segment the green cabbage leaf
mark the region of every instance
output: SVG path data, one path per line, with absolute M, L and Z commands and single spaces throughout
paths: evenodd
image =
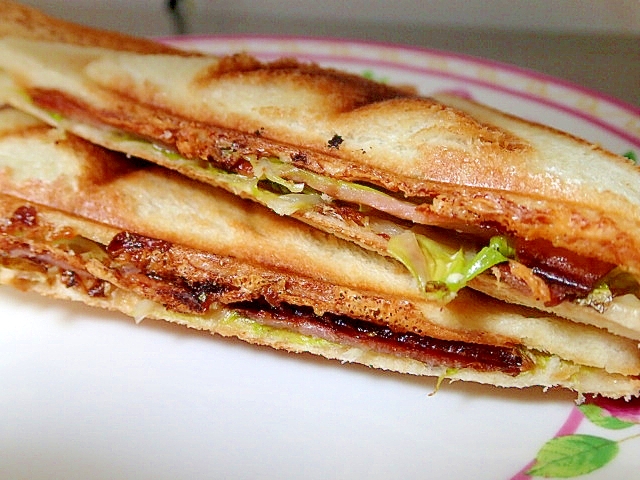
M 407 231 L 391 238 L 388 245 L 388 253 L 402 263 L 416 279 L 420 288 L 428 294 L 444 299 L 452 299 L 459 290 L 466 286 L 468 282 L 483 272 L 500 263 L 505 262 L 514 257 L 515 253 L 507 238 L 503 236 L 496 236 L 491 238 L 488 245 L 476 252 L 465 252 L 463 247 L 456 249 L 411 231 Z

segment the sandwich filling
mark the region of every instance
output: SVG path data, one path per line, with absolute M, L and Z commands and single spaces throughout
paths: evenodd
M 492 275 L 499 281 L 549 307 L 570 300 L 603 312 L 616 296 L 630 294 L 637 295 L 640 289 L 634 276 L 610 262 L 584 256 L 542 240 L 529 240 L 519 237 L 506 226 L 484 220 L 467 205 L 452 212 L 438 213 L 437 208 L 424 208 L 443 201 L 436 192 L 430 199 L 407 197 L 379 186 L 332 178 L 324 174 L 326 167 L 299 149 L 265 139 L 261 130 L 248 134 L 188 120 L 157 108 L 136 104 L 126 108 L 107 110 L 92 107 L 60 91 L 33 88 L 27 94 L 36 107 L 49 113 L 49 120 L 72 129 L 73 122 L 81 121 L 108 132 L 107 146 L 117 148 L 118 144 L 135 144 L 149 156 L 187 175 L 222 187 L 236 194 L 263 204 L 280 214 L 293 216 L 316 226 L 327 227 L 336 234 L 380 253 L 392 256 L 404 264 L 415 277 L 420 287 L 429 297 L 450 301 L 458 290 L 468 285 L 490 293 L 483 282 L 473 282 L 479 274 Z M 338 136 L 328 140 L 328 147 L 339 149 L 341 142 Z

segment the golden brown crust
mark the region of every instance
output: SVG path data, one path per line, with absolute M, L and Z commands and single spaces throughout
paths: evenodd
M 115 32 L 86 27 L 49 16 L 36 9 L 10 1 L 2 0 L 0 6 L 2 17 L 0 24 L 0 37 L 7 36 L 25 37 L 40 40 L 98 47 L 149 54 L 160 53 L 185 54 L 185 52 L 169 46 L 152 41 Z
M 568 304 L 563 308 L 546 309 L 541 302 L 547 300 L 549 295 L 547 285 L 541 284 L 548 293 L 534 298 L 530 295 L 521 295 L 515 288 L 508 288 L 490 275 L 486 275 L 479 278 L 472 284 L 473 288 L 477 288 L 486 293 L 501 299 L 521 304 L 532 306 L 556 313 L 564 317 L 605 328 L 615 333 L 631 338 L 638 338 L 638 332 L 640 328 L 640 321 L 636 320 L 633 309 L 638 307 L 629 307 L 629 302 L 611 309 L 602 316 L 589 307 L 576 308 Z M 310 224 L 325 226 L 328 230 L 335 229 L 339 235 L 350 235 L 350 229 L 357 233 L 346 237 L 352 241 L 361 229 L 355 227 L 331 214 L 325 215 L 309 210 L 300 216 L 308 221 L 308 216 L 315 216 L 310 220 Z M 370 236 L 363 237 L 360 233 L 357 238 L 368 248 L 379 251 L 385 248 L 386 242 L 383 238 L 372 233 Z M 134 147 L 140 143 L 132 142 L 131 154 L 145 155 L 145 149 L 139 151 Z M 153 149 L 157 156 L 156 162 L 162 164 L 165 157 L 160 150 Z M 116 205 L 116 210 L 127 212 L 125 205 L 121 208 Z M 117 149 L 118 143 L 111 144 L 107 142 L 107 146 Z M 98 132 L 97 141 L 100 142 L 102 133 Z M 335 240 L 330 237 L 326 237 L 328 241 Z M 476 330 L 481 331 L 483 327 L 479 326 Z M 95 166 L 99 172 L 99 162 Z M 502 332 L 508 336 L 512 333 Z M 535 276 L 540 284 L 541 279 Z M 93 138 L 90 133 L 88 138 Z M 419 328 L 415 324 L 413 328 Z M 89 133 L 85 130 L 85 134 Z M 90 187 L 87 191 L 91 191 Z
M 430 365 L 414 360 L 331 342 L 320 341 L 264 328 L 256 329 L 250 321 L 224 322 L 224 312 L 213 312 L 209 315 L 177 315 L 154 303 L 145 302 L 143 298 L 132 292 L 115 288 L 109 298 L 89 296 L 76 289 L 71 289 L 58 282 L 47 282 L 37 276 L 25 275 L 21 272 L 0 266 L 0 284 L 13 286 L 18 289 L 60 299 L 82 302 L 90 306 L 121 312 L 139 321 L 143 318 L 164 320 L 225 337 L 235 337 L 251 344 L 271 347 L 293 353 L 309 353 L 345 363 L 356 363 L 379 369 L 405 374 L 431 376 L 441 379 L 462 380 L 503 387 L 522 388 L 537 386 L 545 388 L 560 387 L 574 390 L 579 396 L 590 393 L 612 398 L 629 398 L 637 396 L 640 389 L 640 381 L 636 378 L 607 372 L 601 369 L 582 367 L 554 356 L 546 358 L 536 370 L 516 376 L 495 372 L 484 372 L 466 368 L 452 370 L 442 366 Z M 144 303 L 144 310 L 139 309 Z

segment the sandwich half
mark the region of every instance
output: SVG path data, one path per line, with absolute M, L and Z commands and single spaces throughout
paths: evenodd
M 506 387 L 555 386 L 616 398 L 637 396 L 640 391 L 640 356 L 636 341 L 528 308 L 508 304 L 467 289 L 446 305 L 420 294 L 410 273 L 393 259 L 385 257 L 220 190 L 159 167 L 106 150 L 7 106 L 0 112 L 0 282 L 21 289 L 123 312 L 138 320 L 151 317 L 292 352 L 307 352 L 330 358 L 403 373 L 471 381 Z
M 536 308 L 640 341 L 640 169 L 629 161 L 583 140 L 464 99 L 447 96 L 427 99 L 405 89 L 381 84 L 354 75 L 288 59 L 265 63 L 243 53 L 220 58 L 177 50 L 147 40 L 131 38 L 65 23 L 11 2 L 0 2 L 0 99 L 47 122 L 107 148 L 151 161 L 197 180 L 218 187 L 402 263 L 414 276 L 414 286 L 425 297 L 447 303 L 468 286 L 505 301 Z

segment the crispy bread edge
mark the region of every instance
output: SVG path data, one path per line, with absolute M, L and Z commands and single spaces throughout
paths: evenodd
M 143 318 L 162 320 L 225 337 L 235 337 L 251 344 L 265 346 L 293 353 L 308 353 L 344 363 L 354 363 L 382 370 L 411 375 L 436 377 L 453 381 L 459 380 L 501 387 L 516 388 L 539 387 L 548 388 L 559 387 L 576 391 L 579 399 L 584 394 L 595 394 L 611 398 L 632 398 L 640 393 L 640 380 L 616 374 L 608 374 L 602 370 L 577 366 L 553 356 L 546 359 L 533 371 L 513 377 L 497 372 L 485 372 L 469 369 L 448 369 L 444 367 L 432 366 L 413 360 L 316 339 L 276 329 L 262 327 L 242 317 L 232 322 L 220 311 L 208 316 L 179 315 L 167 311 L 157 304 L 152 304 L 127 291 L 117 289 L 109 302 L 103 299 L 90 297 L 76 290 L 67 288 L 59 283 L 36 282 L 24 278 L 19 272 L 0 266 L 0 284 L 28 290 L 47 297 L 81 302 L 90 306 L 120 312 L 139 321 Z
M 0 5 L 0 12 L 2 12 L 2 21 L 0 21 L 0 36 L 15 36 L 55 42 L 61 42 L 79 45 L 101 47 L 110 49 L 148 54 L 166 53 L 182 55 L 196 55 L 196 52 L 188 52 L 150 40 L 121 33 L 84 26 L 50 16 L 37 9 L 10 1 L 1 0 Z

